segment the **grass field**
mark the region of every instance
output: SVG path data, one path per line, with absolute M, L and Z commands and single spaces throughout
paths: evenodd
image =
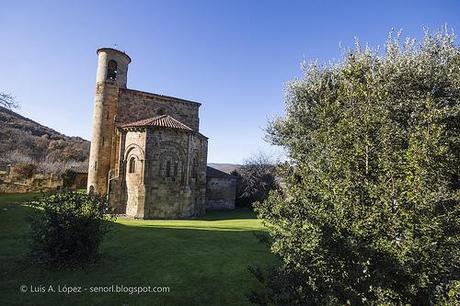
M 119 218 L 103 243 L 101 259 L 95 264 L 71 270 L 59 270 L 46 268 L 31 264 L 27 256 L 28 227 L 25 219 L 27 215 L 35 213 L 34 209 L 20 204 L 35 195 L 0 195 L 0 305 L 248 305 L 246 294 L 252 289 L 257 288 L 258 284 L 247 271 L 247 266 L 256 264 L 266 266 L 272 263 L 274 259 L 266 246 L 260 243 L 253 233 L 265 230 L 251 212 L 243 211 L 209 213 L 205 217 L 195 220 L 132 220 Z M 112 285 L 137 286 L 152 286 L 170 287 L 170 293 L 143 293 L 139 294 L 117 293 L 90 293 L 91 287 Z M 81 286 L 83 292 L 70 294 L 57 292 L 59 286 Z M 38 291 L 41 285 L 48 290 L 51 284 L 56 292 L 31 293 L 31 287 Z M 20 285 L 26 285 L 28 292 L 21 294 Z

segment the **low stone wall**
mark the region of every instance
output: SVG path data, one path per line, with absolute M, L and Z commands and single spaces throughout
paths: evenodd
M 206 203 L 206 210 L 231 210 L 235 208 L 236 186 L 236 178 L 229 176 L 224 178 L 207 178 Z
M 40 192 L 44 192 L 56 190 L 62 188 L 62 179 L 58 176 L 51 174 L 34 174 L 31 178 L 23 179 L 18 179 L 8 173 L 0 173 L 0 193 L 17 193 Z

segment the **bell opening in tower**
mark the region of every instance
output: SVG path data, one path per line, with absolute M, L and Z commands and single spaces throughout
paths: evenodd
M 108 63 L 107 76 L 107 80 L 114 81 L 116 80 L 118 71 L 117 64 L 117 62 L 113 60 L 110 60 Z

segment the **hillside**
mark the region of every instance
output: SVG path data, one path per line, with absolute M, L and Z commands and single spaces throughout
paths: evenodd
M 3 167 L 8 164 L 31 163 L 36 164 L 42 172 L 59 172 L 70 166 L 79 168 L 83 168 L 87 167 L 87 161 L 89 153 L 90 142 L 79 137 L 69 137 L 54 130 L 38 123 L 4 107 L 0 107 L 0 166 Z
M 32 163 L 36 164 L 41 168 L 42 172 L 48 172 L 59 173 L 68 167 L 77 168 L 82 170 L 87 169 L 87 165 L 89 154 L 90 142 L 79 137 L 73 137 L 67 136 L 8 109 L 0 106 L 0 168 L 4 168 L 7 164 Z M 207 165 L 224 172 L 229 173 L 242 166 L 237 164 L 219 163 L 210 163 Z
M 242 166 L 239 164 L 220 163 L 208 163 L 208 166 L 224 172 L 230 174 L 232 171 L 237 170 Z

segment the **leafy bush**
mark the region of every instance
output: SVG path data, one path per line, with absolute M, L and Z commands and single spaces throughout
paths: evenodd
M 73 184 L 75 181 L 77 174 L 76 172 L 71 169 L 66 169 L 62 175 L 61 173 L 61 177 L 63 181 L 63 187 L 66 188 L 70 188 Z
M 41 212 L 30 217 L 29 220 L 31 228 L 32 241 L 31 246 L 31 254 L 37 261 L 45 263 L 61 265 L 93 261 L 97 258 L 99 247 L 114 218 L 112 215 L 108 214 L 108 202 L 103 198 L 76 192 L 60 192 L 62 193 L 51 194 L 29 204 L 32 206 L 38 208 Z
M 437 306 L 456 306 L 460 305 L 460 280 L 456 280 L 447 285 L 446 288 L 447 294 L 441 295 L 442 296 Z
M 311 305 L 432 305 L 439 302 L 438 289 L 459 279 L 460 233 L 460 49 L 454 42 L 454 35 L 445 31 L 434 34 L 426 33 L 420 44 L 409 38 L 403 43 L 390 35 L 385 52 L 359 47 L 347 54 L 340 63 L 321 67 L 315 64 L 305 68 L 305 78 L 290 83 L 287 96 L 287 115 L 271 123 L 268 130 L 271 141 L 286 148 L 290 160 L 282 173 L 283 185 L 282 192 L 271 192 L 269 198 L 256 206 L 256 211 L 267 227 L 273 240 L 272 251 L 281 257 L 282 264 L 264 281 L 266 290 L 253 295 L 253 301 L 267 304 Z M 453 300 L 458 294 L 453 286 L 448 292 Z

